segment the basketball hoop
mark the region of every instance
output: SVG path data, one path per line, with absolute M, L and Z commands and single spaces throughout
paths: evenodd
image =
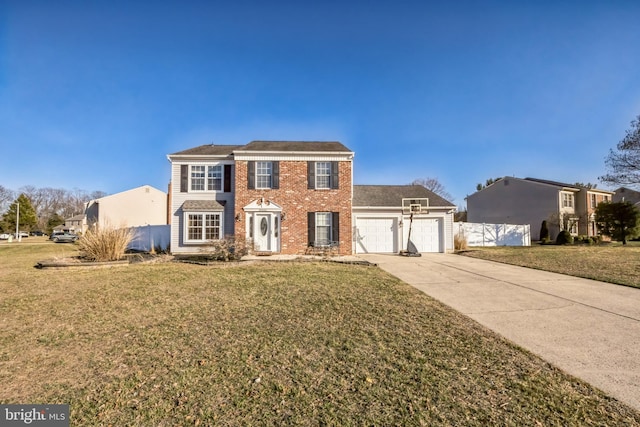
M 414 215 L 418 215 L 422 213 L 428 213 L 429 202 L 428 198 L 402 198 L 402 209 L 404 215 L 409 215 L 409 226 L 406 250 L 401 250 L 399 255 L 406 256 L 421 256 L 415 247 L 411 242 L 411 238 L 412 226 Z
M 426 212 L 429 206 L 429 198 L 402 198 L 402 207 L 403 213 L 407 215 L 412 214 L 418 214 Z

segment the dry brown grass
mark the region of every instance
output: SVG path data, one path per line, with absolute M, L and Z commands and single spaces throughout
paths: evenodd
M 530 247 L 491 247 L 479 248 L 475 247 L 460 253 L 463 255 L 516 265 L 592 279 L 635 287 L 640 287 L 640 245 L 634 242 L 625 246 L 616 243 L 592 246 L 586 245 L 534 245 Z
M 565 374 L 377 268 L 326 263 L 263 263 L 227 268 L 168 263 L 136 264 L 104 270 L 36 270 L 34 262 L 50 256 L 73 256 L 75 245 L 44 244 L 40 246 L 0 246 L 0 320 L 0 401 L 4 403 L 70 403 L 72 425 L 445 425 L 640 425 L 640 414 L 580 381 Z
M 463 234 L 459 233 L 455 235 L 454 236 L 454 249 L 458 251 L 461 250 L 465 250 L 468 248 L 468 244 L 467 239 Z
M 87 260 L 100 262 L 107 261 L 116 261 L 123 258 L 129 244 L 132 240 L 134 236 L 133 231 L 128 228 L 116 228 L 109 226 L 104 226 L 96 229 L 87 231 L 78 241 L 81 256 Z

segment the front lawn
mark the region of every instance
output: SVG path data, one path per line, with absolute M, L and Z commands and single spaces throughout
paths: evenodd
M 76 247 L 44 243 L 40 245 L 0 245 L 0 322 L 0 403 L 70 403 L 72 426 L 123 425 L 467 425 L 640 425 L 640 414 L 579 380 L 569 376 L 377 268 L 329 263 L 257 263 L 248 265 L 212 267 L 172 263 L 140 264 L 106 269 L 38 270 L 31 267 L 44 257 L 72 255 Z
M 582 245 L 568 245 L 564 246 L 535 244 L 529 247 L 474 247 L 458 253 L 464 255 L 489 260 L 538 269 L 603 281 L 635 287 L 640 287 L 640 245 L 636 242 L 631 242 L 625 246 L 615 243 L 594 246 Z

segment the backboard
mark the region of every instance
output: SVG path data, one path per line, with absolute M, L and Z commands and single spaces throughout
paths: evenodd
M 402 198 L 402 205 L 403 213 L 408 214 L 415 214 L 424 213 L 428 209 L 429 205 L 429 198 Z

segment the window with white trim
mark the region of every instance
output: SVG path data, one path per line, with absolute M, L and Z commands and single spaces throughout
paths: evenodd
M 218 165 L 214 166 L 210 165 L 190 165 L 190 187 L 191 191 L 222 191 L 223 187 L 223 165 Z
M 579 234 L 578 233 L 578 222 L 577 218 L 572 218 L 573 221 L 570 225 L 570 234 L 575 235 Z
M 216 166 L 208 166 L 208 177 L 207 182 L 208 184 L 207 189 L 210 191 L 222 191 L 223 173 L 223 167 L 220 165 Z
M 316 189 L 331 189 L 331 181 L 332 167 L 331 162 L 316 162 L 315 165 L 316 169 L 315 174 L 316 181 L 315 186 Z
M 256 189 L 268 189 L 272 188 L 272 162 L 265 162 L 257 161 L 255 165 L 256 171 Z
M 569 207 L 573 207 L 574 199 L 574 197 L 572 193 L 562 193 L 562 207 L 566 208 Z
M 315 234 L 316 242 L 320 244 L 330 244 L 331 240 L 332 232 L 332 216 L 331 212 L 317 212 L 315 220 Z
M 597 204 L 596 199 L 596 194 L 591 194 L 590 196 L 591 208 L 596 208 Z
M 212 240 L 219 240 L 222 234 L 221 213 L 187 213 L 185 218 L 186 222 L 185 239 L 186 242 L 204 242 Z
M 191 178 L 191 191 L 205 191 L 205 174 L 206 166 L 202 165 L 192 165 L 190 174 Z

